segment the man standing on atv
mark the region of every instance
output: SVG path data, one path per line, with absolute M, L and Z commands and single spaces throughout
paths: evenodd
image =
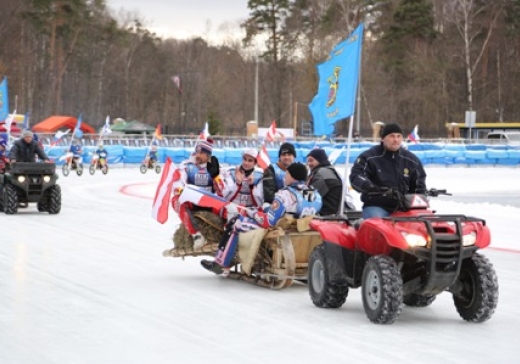
M 5 140 L 1 138 L 0 139 L 0 173 L 4 173 L 7 163 L 8 165 L 7 152 L 7 145 Z
M 261 169 L 256 167 L 258 155 L 258 151 L 253 148 L 248 148 L 242 152 L 242 162 L 240 166 L 227 169 L 224 174 L 224 187 L 222 191 L 222 195 L 225 199 L 247 208 L 254 207 L 261 207 L 263 203 L 263 185 L 262 180 L 263 174 Z
M 32 163 L 36 162 L 36 155 L 40 159 L 47 163 L 52 163 L 44 151 L 39 145 L 38 142 L 33 140 L 33 132 L 29 130 L 24 130 L 22 134 L 22 138 L 15 141 L 10 151 L 9 158 L 11 163 L 20 162 L 28 162 Z
M 204 268 L 218 274 L 228 275 L 238 244 L 238 233 L 244 232 L 260 228 L 268 228 L 275 225 L 285 213 L 293 214 L 295 218 L 300 218 L 317 214 L 320 210 L 322 206 L 322 200 L 320 194 L 312 186 L 308 186 L 305 182 L 308 172 L 306 166 L 297 162 L 288 166 L 284 177 L 284 187 L 275 194 L 274 200 L 266 214 L 262 209 L 245 209 L 237 212 L 236 205 L 232 204 L 228 205 L 227 211 L 228 225 L 223 239 L 219 245 L 219 249 L 216 254 L 214 261 L 202 260 L 201 263 Z
M 422 164 L 418 157 L 411 152 L 402 147 L 403 141 L 403 134 L 399 124 L 387 124 L 382 131 L 380 145 L 374 146 L 361 154 L 353 165 L 350 176 L 350 181 L 353 188 L 360 193 L 363 204 L 362 215 L 364 219 L 372 217 L 386 217 L 398 209 L 398 203 L 394 197 L 385 195 L 384 190 L 396 190 L 402 194 L 415 193 L 424 193 L 426 189 L 426 174 Z
M 172 204 L 173 208 L 178 214 L 182 221 L 193 238 L 195 250 L 206 244 L 206 240 L 201 234 L 193 216 L 192 211 L 201 209 L 190 203 L 186 203 L 179 205 L 178 200 L 183 188 L 186 184 L 196 186 L 210 192 L 217 192 L 221 195 L 220 191 L 223 187 L 223 183 L 219 176 L 220 170 L 218 159 L 214 156 L 212 156 L 213 140 L 209 138 L 206 140 L 199 140 L 196 145 L 195 149 L 195 153 L 189 160 L 182 162 L 179 168 L 180 172 L 180 178 L 174 182 L 173 187 L 174 195 L 172 199 Z
M 263 191 L 265 203 L 270 204 L 274 201 L 274 197 L 276 192 L 284 187 L 284 177 L 288 166 L 291 165 L 296 157 L 296 151 L 293 144 L 286 142 L 281 145 L 279 151 L 279 160 L 276 164 L 272 164 L 264 171 L 263 180 Z

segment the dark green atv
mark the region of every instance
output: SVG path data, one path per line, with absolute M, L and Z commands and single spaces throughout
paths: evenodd
M 53 214 L 58 214 L 61 209 L 61 187 L 56 184 L 58 177 L 55 172 L 56 168 L 55 164 L 51 163 L 25 163 L 17 162 L 12 164 L 5 174 L 0 174 L 0 212 L 5 212 L 5 214 L 13 214 L 17 213 L 19 207 L 25 207 L 30 203 L 37 203 L 38 211 Z

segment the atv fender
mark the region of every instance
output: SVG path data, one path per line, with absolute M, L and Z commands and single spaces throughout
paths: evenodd
M 313 230 L 319 231 L 323 241 L 325 241 L 339 245 L 343 247 L 351 250 L 355 249 L 356 241 L 356 229 L 346 223 L 338 222 L 315 220 L 317 219 L 311 221 L 310 226 Z

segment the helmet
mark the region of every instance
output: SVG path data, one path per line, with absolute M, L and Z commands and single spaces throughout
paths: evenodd
M 99 143 L 98 146 L 99 149 L 103 149 L 104 147 L 105 146 L 101 143 Z
M 258 150 L 253 148 L 247 148 L 242 152 L 242 156 L 247 155 L 252 157 L 256 160 L 258 157 Z

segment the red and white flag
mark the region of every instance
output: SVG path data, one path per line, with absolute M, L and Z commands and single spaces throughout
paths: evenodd
M 270 164 L 270 159 L 268 155 L 267 150 L 264 143 L 263 145 L 262 143 L 262 147 L 259 152 L 257 162 L 259 167 L 265 170 Z
M 157 187 L 152 209 L 152 217 L 160 223 L 163 224 L 168 220 L 168 213 L 170 202 L 170 195 L 171 197 L 173 183 L 180 178 L 180 171 L 175 165 L 169 157 L 167 157 L 163 170 L 160 181 Z
M 267 132 L 266 135 L 265 139 L 269 141 L 274 141 L 277 132 L 276 129 L 276 123 L 274 119 L 272 122 L 272 123 Z

